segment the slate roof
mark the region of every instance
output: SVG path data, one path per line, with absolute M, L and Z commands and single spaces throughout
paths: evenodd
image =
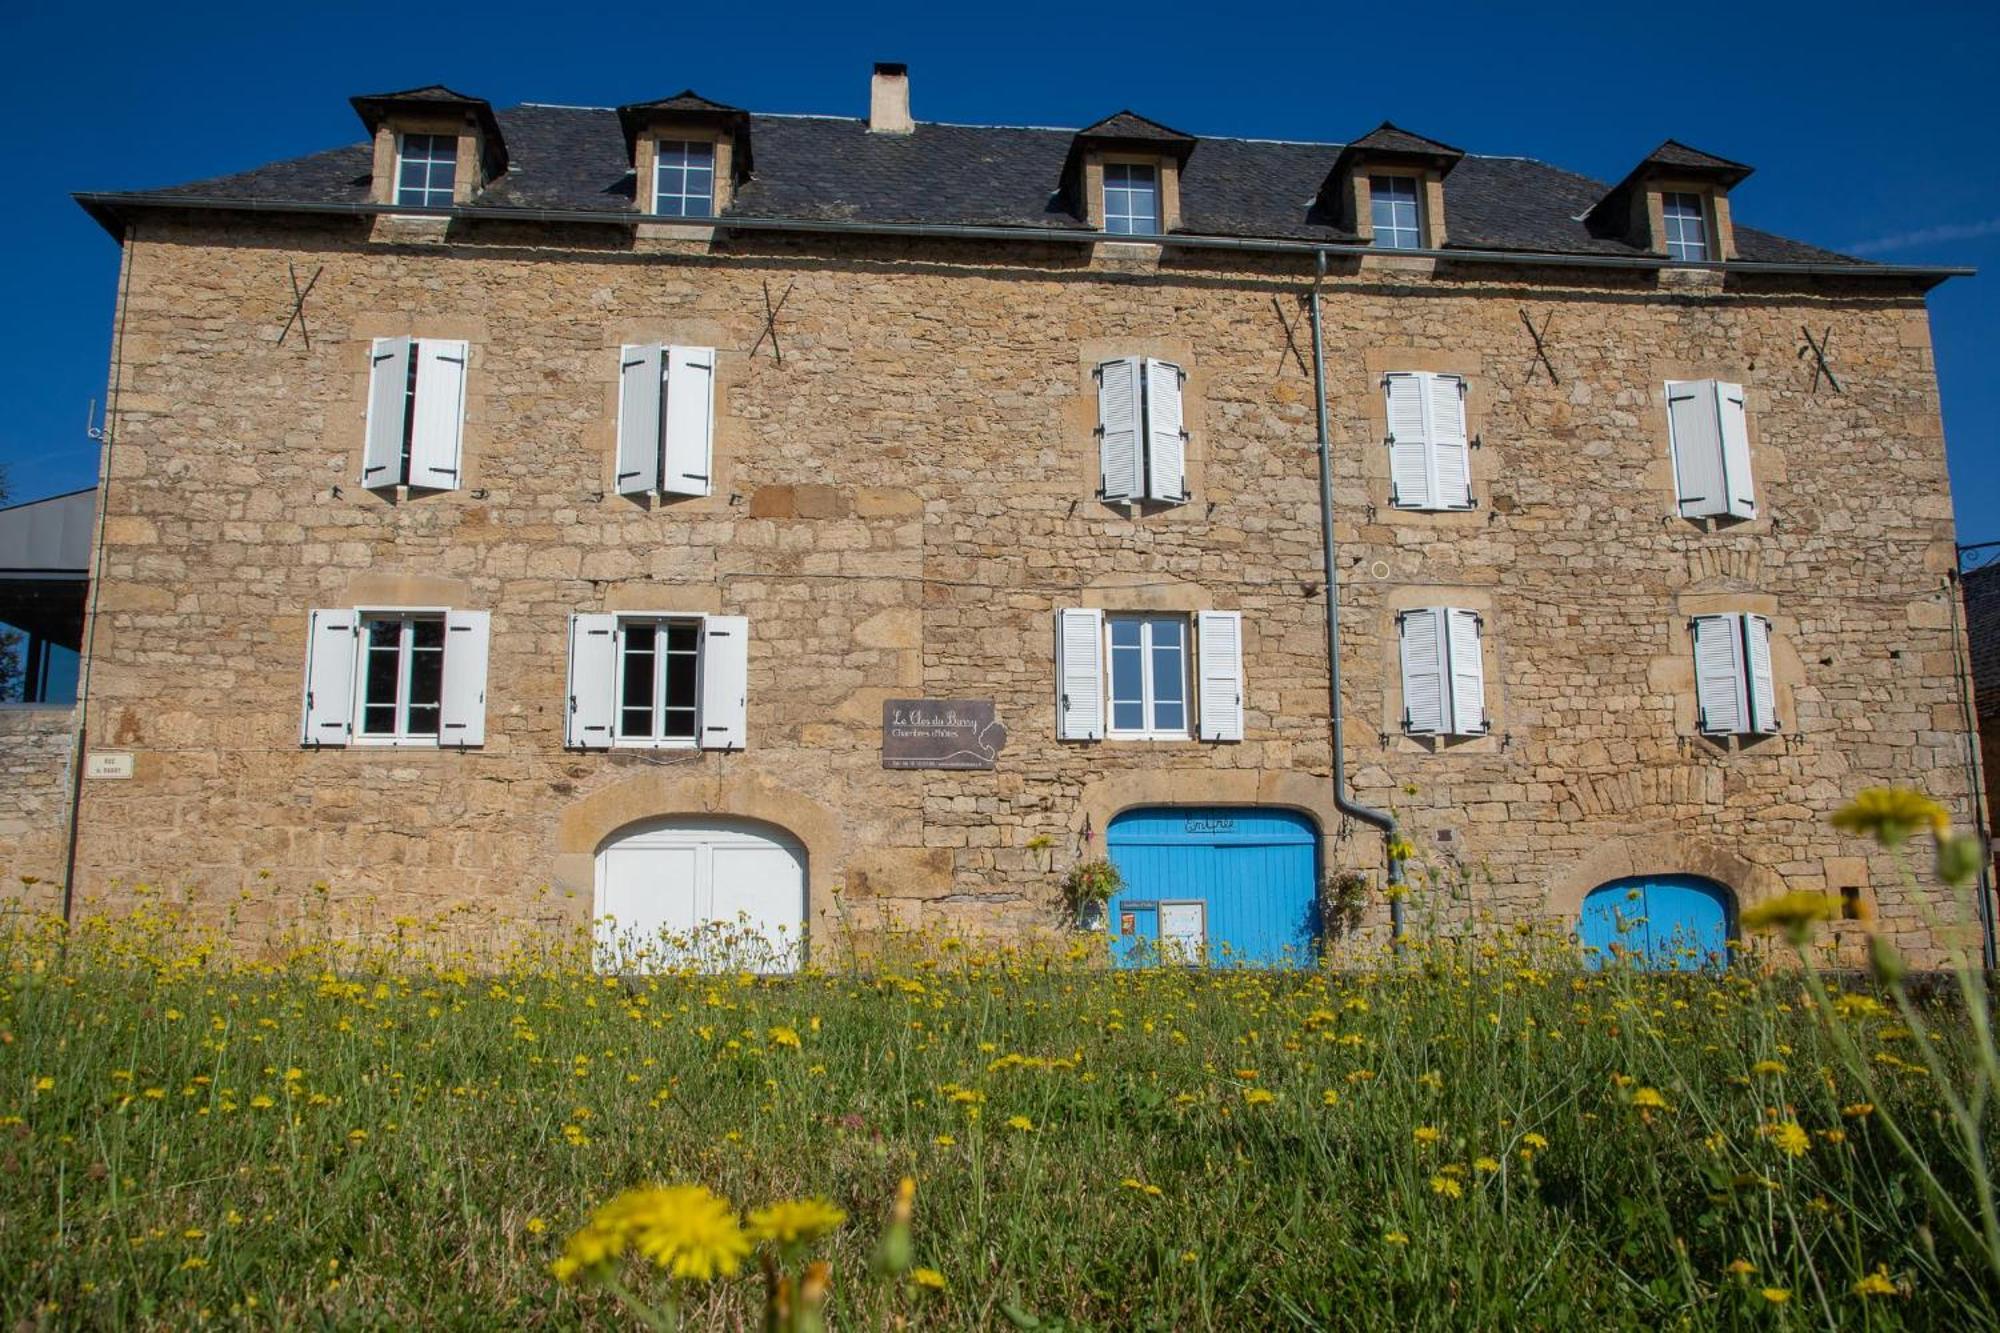
M 909 135 L 871 134 L 860 118 L 748 115 L 757 171 L 738 190 L 724 217 L 958 224 L 1082 231 L 1086 226 L 1062 193 L 1064 166 L 1078 132 L 1070 130 L 919 123 Z M 1355 239 L 1314 204 L 1344 144 L 1204 138 L 1182 172 L 1182 232 L 1203 236 L 1337 242 Z M 617 110 L 525 104 L 496 112 L 509 155 L 510 168 L 460 212 L 475 217 L 484 209 L 524 208 L 583 213 L 631 209 L 635 182 Z M 1450 247 L 1576 255 L 1643 255 L 1619 237 L 1594 235 L 1581 219 L 1608 192 L 1605 184 L 1528 158 L 1467 156 L 1456 165 L 1445 194 Z M 213 179 L 129 194 L 83 196 L 83 203 L 116 233 L 118 208 L 177 200 L 243 201 L 264 209 L 289 203 L 366 205 L 372 149 L 358 143 Z M 1735 234 L 1743 260 L 1878 267 L 1838 253 L 1737 225 Z
M 1347 144 L 1348 151 L 1372 151 L 1384 153 L 1429 156 L 1463 156 L 1462 150 L 1405 130 L 1385 120 L 1379 127 Z
M 1196 137 L 1151 120 L 1128 109 L 1118 112 L 1078 132 L 1079 137 L 1175 142 L 1192 140 Z
M 1642 161 L 1641 167 L 1663 167 L 1685 169 L 1727 177 L 1732 185 L 1752 174 L 1754 168 L 1691 147 L 1669 138 Z

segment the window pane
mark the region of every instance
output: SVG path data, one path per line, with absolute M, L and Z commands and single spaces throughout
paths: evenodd
M 394 735 L 396 728 L 396 709 L 400 664 L 401 622 L 393 619 L 372 619 L 365 622 L 365 649 L 362 731 L 370 735 Z
M 414 736 L 433 736 L 438 735 L 442 680 L 444 624 L 440 619 L 419 619 L 411 622 L 411 658 L 407 734 Z
M 620 703 L 619 736 L 629 738 L 651 738 L 653 734 L 653 708 L 657 627 L 649 622 L 634 622 L 622 626 L 622 685 Z

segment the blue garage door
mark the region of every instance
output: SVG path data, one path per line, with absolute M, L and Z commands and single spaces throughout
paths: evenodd
M 1731 911 L 1729 891 L 1720 884 L 1695 876 L 1632 877 L 1612 881 L 1592 891 L 1584 901 L 1577 931 L 1589 967 L 1601 967 L 1612 961 L 1614 944 L 1638 966 L 1653 970 L 1689 970 L 1727 965 Z
M 1115 956 L 1123 967 L 1164 961 L 1209 964 L 1310 965 L 1318 936 L 1318 830 L 1310 818 L 1292 811 L 1263 808 L 1156 807 L 1129 811 L 1114 819 L 1107 834 L 1108 855 L 1123 877 L 1123 888 L 1109 903 L 1108 920 Z

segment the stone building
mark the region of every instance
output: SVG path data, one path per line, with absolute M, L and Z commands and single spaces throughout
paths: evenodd
M 845 933 L 905 927 L 1010 935 L 1054 920 L 1061 874 L 1107 852 L 1128 878 L 1108 920 L 1122 947 L 1263 953 L 1312 941 L 1318 881 L 1344 867 L 1374 877 L 1363 924 L 1380 937 L 1384 840 L 1335 804 L 1310 296 L 1319 293 L 1334 502 L 1346 770 L 1353 800 L 1393 811 L 1419 851 L 1407 916 L 1414 933 L 1531 917 L 1600 933 L 1614 907 L 1718 941 L 1740 907 L 1781 889 L 1844 891 L 1923 955 L 1965 917 L 1946 899 L 1911 895 L 1825 816 L 1861 786 L 1917 780 L 1969 816 L 1952 662 L 1953 524 L 1924 294 L 1948 273 L 1866 263 L 1736 223 L 1735 193 L 1751 169 L 1669 141 L 1611 187 L 1526 158 L 1478 156 L 1388 125 L 1345 144 L 1204 139 L 1124 111 L 1079 132 L 914 122 L 902 67 L 877 67 L 867 119 L 751 114 L 689 93 L 616 109 L 490 105 L 441 87 L 353 99 L 368 141 L 194 185 L 80 199 L 123 248 L 87 741 L 112 776 L 83 782 L 76 884 L 85 897 L 180 888 L 254 934 L 330 897 L 366 923 L 460 908 L 506 924 L 680 926 L 737 912 L 833 954 Z

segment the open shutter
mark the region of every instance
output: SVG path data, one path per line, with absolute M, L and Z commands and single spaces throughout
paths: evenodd
M 490 631 L 490 613 L 483 611 L 453 611 L 446 612 L 439 746 L 483 746 L 485 735 L 486 693 Z
M 1715 385 L 1726 513 L 1736 517 L 1753 518 L 1757 515 L 1750 458 L 1743 387 L 1738 384 L 1719 382 Z
M 661 490 L 671 494 L 700 496 L 710 494 L 713 425 L 715 349 L 674 346 L 666 349 L 666 382 L 664 463 Z
M 354 705 L 358 612 L 344 609 L 313 609 L 309 615 L 308 648 L 305 675 L 301 744 L 312 746 L 345 746 L 351 738 Z
M 1735 734 L 1747 729 L 1748 712 L 1741 647 L 1740 618 L 1734 614 L 1696 616 L 1692 621 L 1695 660 L 1699 731 L 1708 734 Z
M 1089 608 L 1066 608 L 1057 612 L 1058 739 L 1097 740 L 1104 736 L 1104 668 L 1103 611 Z
M 706 616 L 702 622 L 700 667 L 701 683 L 700 747 L 707 749 L 742 750 L 746 746 L 748 620 L 743 616 Z
M 1385 377 L 1392 491 L 1392 504 L 1404 508 L 1431 508 L 1434 501 L 1431 479 L 1430 451 L 1426 430 L 1426 375 L 1396 371 Z
M 1199 735 L 1202 740 L 1241 741 L 1244 735 L 1243 653 L 1241 613 L 1234 611 L 1203 611 L 1196 614 L 1199 685 Z
M 1419 735 L 1445 734 L 1450 732 L 1449 700 L 1445 686 L 1445 614 L 1443 608 L 1419 608 L 1401 613 L 1401 657 L 1405 731 Z
M 1128 357 L 1102 363 L 1098 368 L 1099 428 L 1102 498 L 1109 501 L 1129 501 L 1143 495 L 1141 476 L 1141 364 L 1138 358 Z
M 565 745 L 575 748 L 607 748 L 612 744 L 615 703 L 616 660 L 616 616 L 608 614 L 587 613 L 571 615 L 567 697 L 565 713 Z
M 372 341 L 370 383 L 361 485 L 368 488 L 392 487 L 401 483 L 401 462 L 408 404 L 408 380 L 414 340 L 407 338 L 385 338 Z
M 1714 381 L 1668 381 L 1666 385 L 1671 447 L 1675 471 L 1680 513 L 1687 517 L 1705 517 L 1728 512 L 1725 483 L 1721 429 L 1717 414 L 1717 398 Z
M 623 346 L 621 353 L 616 489 L 620 494 L 649 494 L 659 490 L 661 461 L 661 417 L 665 348 L 659 344 Z
M 1480 618 L 1475 612 L 1463 609 L 1446 610 L 1451 701 L 1451 731 L 1458 735 L 1480 735 L 1487 730 L 1483 660 L 1483 639 Z
M 1186 451 L 1182 391 L 1184 375 L 1180 367 L 1169 362 L 1149 358 L 1145 363 L 1147 451 L 1147 494 L 1152 500 L 1179 503 L 1186 501 L 1185 456 Z
M 454 489 L 460 485 L 460 461 L 468 344 L 461 341 L 421 339 L 416 343 L 417 375 L 411 443 L 410 486 L 429 489 Z
M 1455 374 L 1426 376 L 1430 408 L 1428 424 L 1434 487 L 1432 493 L 1434 505 L 1442 509 L 1468 509 L 1473 505 L 1470 480 L 1469 440 L 1465 411 L 1465 381 Z
M 1745 615 L 1743 619 L 1745 651 L 1750 703 L 1748 730 L 1760 734 L 1773 734 L 1781 728 L 1776 714 L 1775 687 L 1770 644 L 1771 626 L 1769 620 L 1757 615 Z

